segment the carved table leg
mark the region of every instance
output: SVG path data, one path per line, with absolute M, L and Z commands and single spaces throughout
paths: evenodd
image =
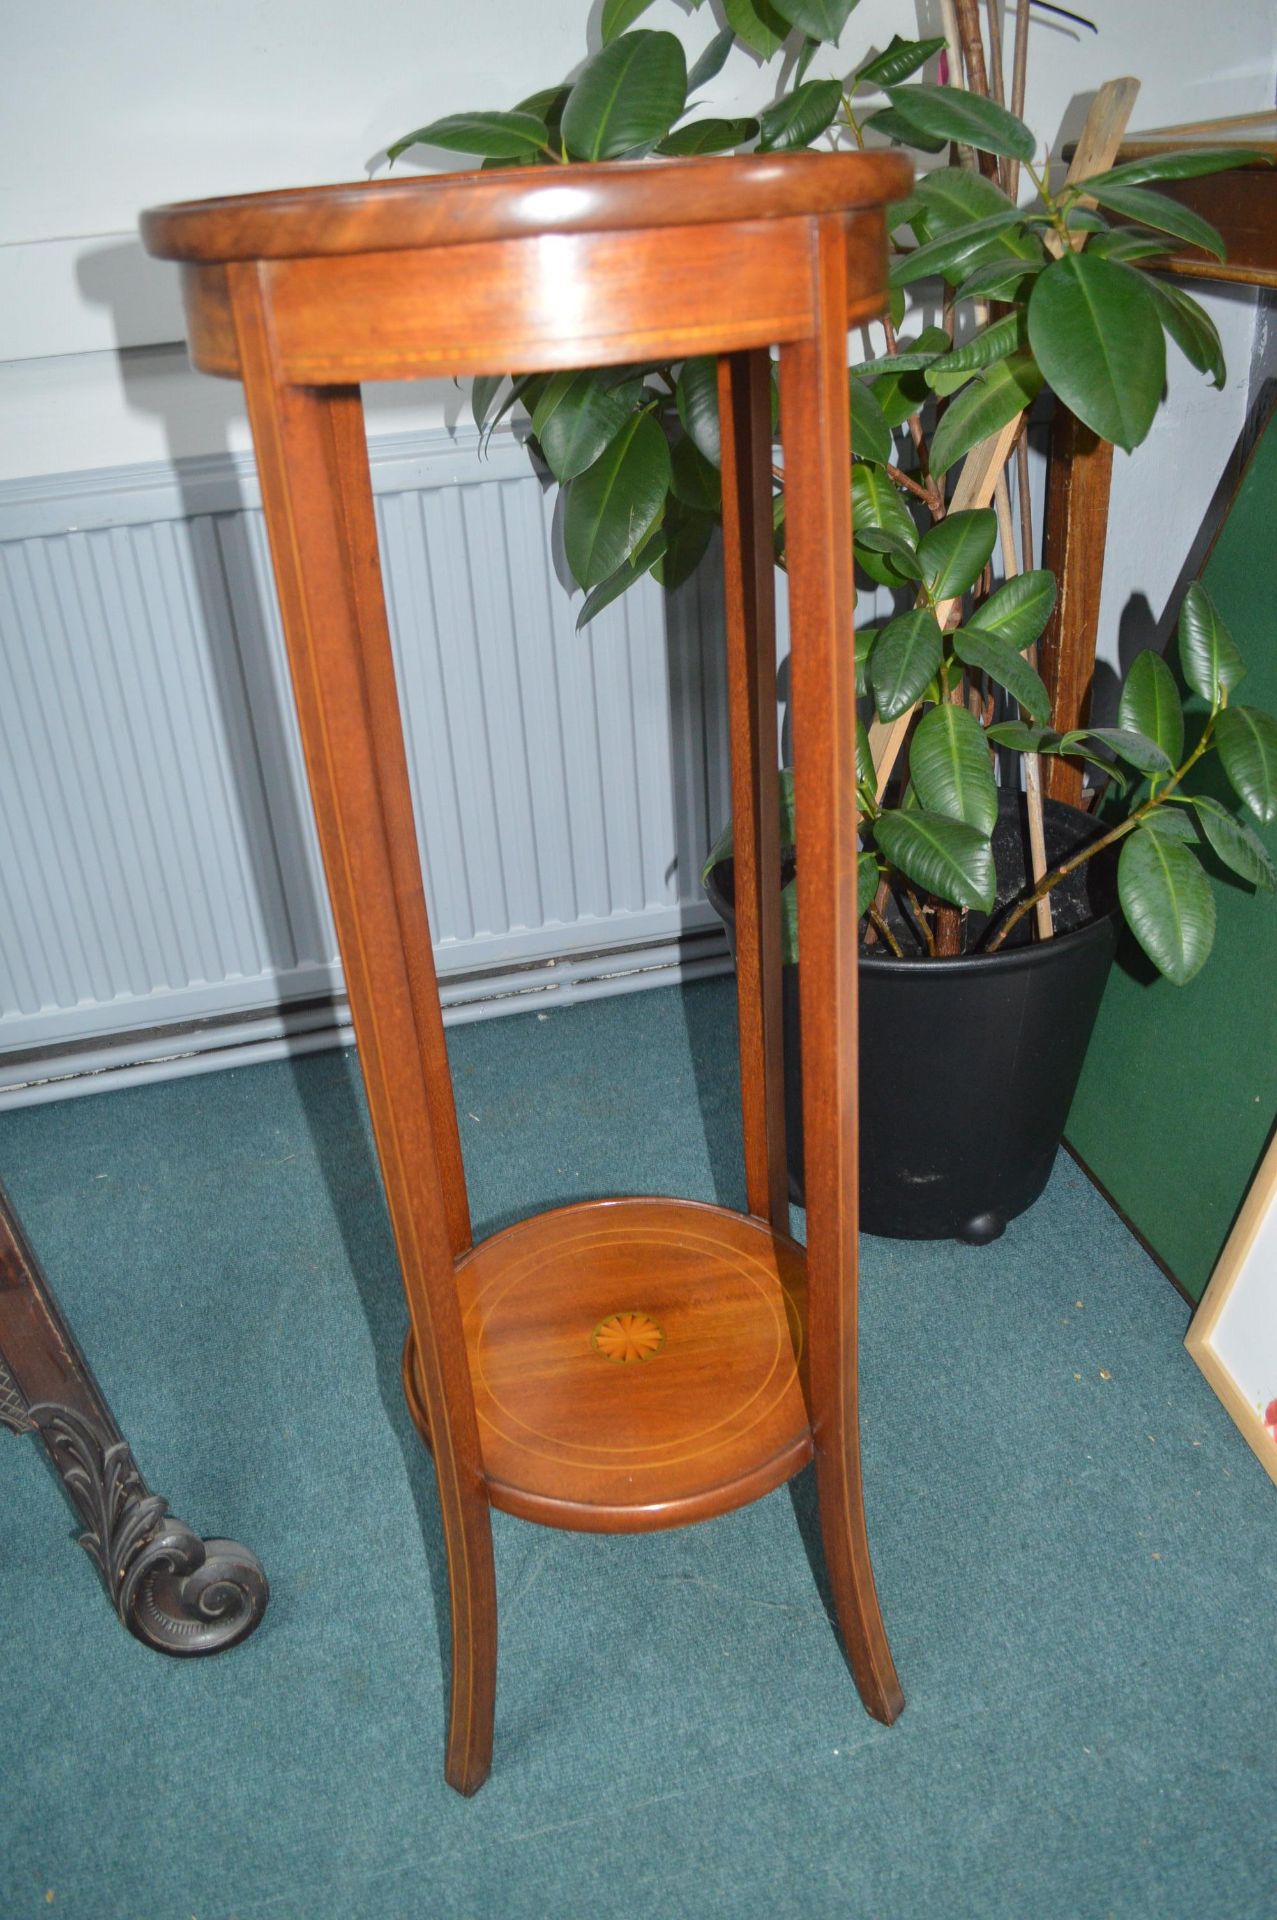
M 0 1187 L 0 1423 L 18 1433 L 36 1431 L 87 1531 L 80 1537 L 122 1622 L 138 1639 L 160 1651 L 180 1656 L 216 1653 L 245 1639 L 260 1622 L 270 1590 L 257 1558 L 237 1542 L 202 1538 L 168 1512 L 166 1500 L 150 1492 L 25 1238 L 4 1190 Z

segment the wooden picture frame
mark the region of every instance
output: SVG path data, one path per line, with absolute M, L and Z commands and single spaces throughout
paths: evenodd
M 1273 1135 L 1186 1336 L 1185 1345 L 1273 1481 L 1277 1485 L 1277 1137 Z

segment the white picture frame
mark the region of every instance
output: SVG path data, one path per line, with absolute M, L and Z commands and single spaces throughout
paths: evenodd
M 1277 1484 L 1277 1135 L 1269 1145 L 1187 1333 L 1185 1345 L 1272 1480 Z

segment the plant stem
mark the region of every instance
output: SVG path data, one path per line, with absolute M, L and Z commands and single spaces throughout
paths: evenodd
M 1028 895 L 1018 903 L 987 946 L 986 951 L 992 953 L 999 949 L 1018 922 L 1052 889 L 1089 860 L 1137 827 L 1168 798 L 1211 745 L 1217 707 L 1213 709 L 1198 744 L 1183 764 L 1169 776 L 1166 787 L 1146 801 L 1129 816 L 1048 873 Z
M 867 916 L 895 957 L 904 959 L 903 952 L 885 919 L 874 904 L 867 909 Z
M 854 113 L 850 94 L 846 90 L 842 94 L 842 104 L 843 116 L 853 135 L 859 150 L 865 151 L 865 144 L 861 129 Z
M 929 506 L 934 515 L 936 511 L 936 501 L 934 487 L 925 486 L 911 476 L 889 463 L 884 463 L 884 470 L 894 482 L 911 492 Z
M 922 907 L 913 889 L 906 887 L 906 900 L 916 924 L 921 934 L 929 955 L 935 958 L 937 950 L 935 939 Z

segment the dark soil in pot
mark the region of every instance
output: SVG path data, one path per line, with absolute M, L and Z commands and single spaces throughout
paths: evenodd
M 921 954 L 909 927 L 894 916 L 891 923 L 906 956 L 898 959 L 880 947 L 860 951 L 861 1225 L 866 1232 L 899 1238 L 957 1238 L 979 1243 L 995 1238 L 1042 1193 L 1056 1155 L 1117 942 L 1115 862 L 1107 850 L 1053 891 L 1056 938 L 1034 942 L 1028 915 L 999 952 L 932 961 Z M 790 966 L 783 979 L 787 1125 L 791 1191 L 802 1202 L 801 1069 L 797 967 Z M 1024 887 L 1028 842 L 1023 795 L 1003 791 L 993 843 L 998 883 L 996 914 Z M 1089 815 L 1050 801 L 1045 804 L 1048 863 L 1053 864 L 1101 830 Z M 710 871 L 706 892 L 734 938 L 733 870 L 729 859 Z M 977 945 L 988 919 L 971 914 L 966 944 Z

